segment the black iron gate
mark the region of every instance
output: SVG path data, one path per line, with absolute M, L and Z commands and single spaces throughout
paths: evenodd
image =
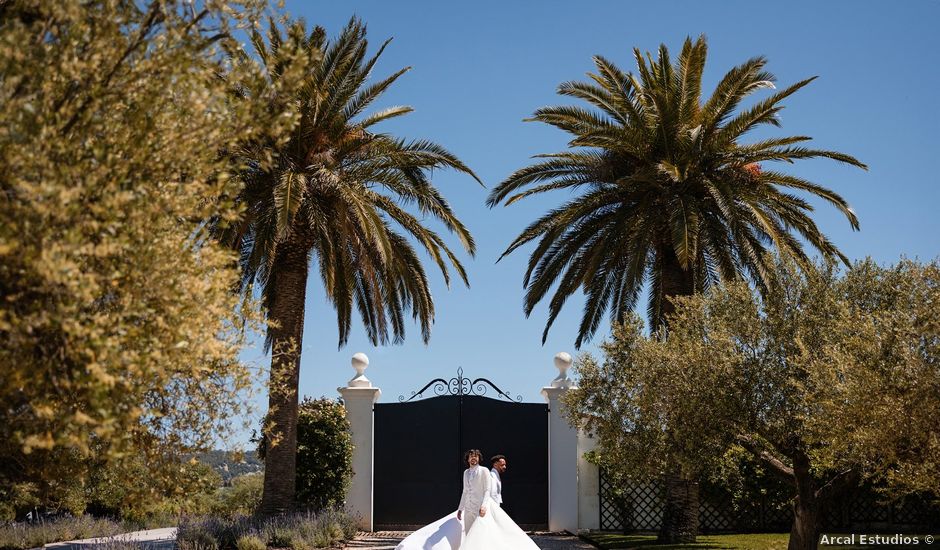
M 374 525 L 376 530 L 412 529 L 429 523 L 457 509 L 461 491 L 464 450 L 478 448 L 484 455 L 483 465 L 489 467 L 489 457 L 495 454 L 506 454 L 509 467 L 503 478 L 504 509 L 523 529 L 547 529 L 548 481 L 548 460 L 547 405 L 515 401 L 489 381 L 481 378 L 471 381 L 458 369 L 457 377 L 450 380 L 436 379 L 407 399 L 401 396 L 398 403 L 374 405 Z M 498 399 L 486 397 L 487 385 L 496 391 Z M 430 388 L 436 397 L 421 399 Z

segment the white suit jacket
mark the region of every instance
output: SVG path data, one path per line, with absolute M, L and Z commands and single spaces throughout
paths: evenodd
M 464 472 L 463 479 L 463 491 L 458 508 L 473 513 L 478 513 L 490 491 L 491 479 L 490 473 L 483 467 L 478 465 L 475 467 L 469 468 Z
M 490 494 L 490 498 L 499 505 L 502 505 L 501 488 L 501 477 L 498 471 L 494 467 L 490 473 L 491 477 Z

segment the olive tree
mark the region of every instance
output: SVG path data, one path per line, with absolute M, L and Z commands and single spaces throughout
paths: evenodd
M 231 291 L 239 279 L 236 256 L 208 237 L 205 219 L 238 217 L 232 202 L 217 199 L 237 192 L 226 152 L 261 126 L 271 133 L 287 121 L 264 105 L 231 101 L 234 86 L 250 88 L 259 76 L 252 62 L 232 63 L 225 52 L 239 47 L 232 35 L 237 28 L 252 25 L 264 6 L 257 0 L 188 2 L 183 0 L 55 2 L 18 0 L 0 3 L 0 342 L 0 498 L 7 516 L 27 504 L 61 505 L 68 484 L 81 487 L 91 464 L 133 456 L 146 462 L 151 484 L 179 484 L 183 452 L 205 446 L 226 432 L 230 420 L 244 404 L 252 373 L 238 359 L 246 331 L 257 317 L 257 308 Z
M 679 300 L 667 336 L 645 337 L 638 319 L 616 327 L 610 340 L 602 346 L 604 361 L 583 355 L 576 364 L 581 387 L 571 392 L 566 403 L 570 418 L 600 437 L 597 460 L 616 473 L 638 479 L 658 477 L 673 460 L 690 477 L 716 471 L 727 455 L 743 452 L 792 487 L 794 519 L 789 545 L 791 549 L 816 548 L 821 507 L 840 493 L 864 480 L 879 488 L 890 498 L 921 491 L 940 493 L 940 343 L 940 264 L 905 260 L 892 267 L 880 267 L 871 261 L 859 262 L 842 275 L 829 265 L 803 274 L 790 262 L 778 262 L 769 290 L 761 297 L 744 283 L 713 289 L 706 294 Z

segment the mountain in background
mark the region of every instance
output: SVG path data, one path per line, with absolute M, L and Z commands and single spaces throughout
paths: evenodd
M 237 453 L 231 451 L 219 450 L 213 450 L 197 455 L 197 459 L 201 462 L 210 466 L 221 476 L 223 481 L 226 485 L 230 483 L 231 479 L 245 474 L 259 472 L 263 471 L 264 465 L 254 450 Z

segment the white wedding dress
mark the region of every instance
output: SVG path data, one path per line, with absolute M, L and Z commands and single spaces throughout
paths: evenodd
M 486 504 L 487 514 L 475 520 L 468 533 L 464 535 L 462 521 L 458 520 L 454 512 L 412 533 L 397 546 L 396 550 L 520 550 L 530 549 L 538 550 L 538 547 L 514 521 L 498 506 L 488 499 Z
M 470 514 L 464 512 L 462 521 L 457 519 L 456 511 L 412 533 L 397 546 L 395 550 L 538 550 L 538 547 L 512 519 L 489 497 L 488 484 L 482 501 L 487 515 L 474 519 L 468 532 L 464 533 L 464 523 Z M 460 507 L 465 506 L 468 493 L 468 480 L 465 475 L 465 488 Z M 490 480 L 488 471 L 485 480 Z

